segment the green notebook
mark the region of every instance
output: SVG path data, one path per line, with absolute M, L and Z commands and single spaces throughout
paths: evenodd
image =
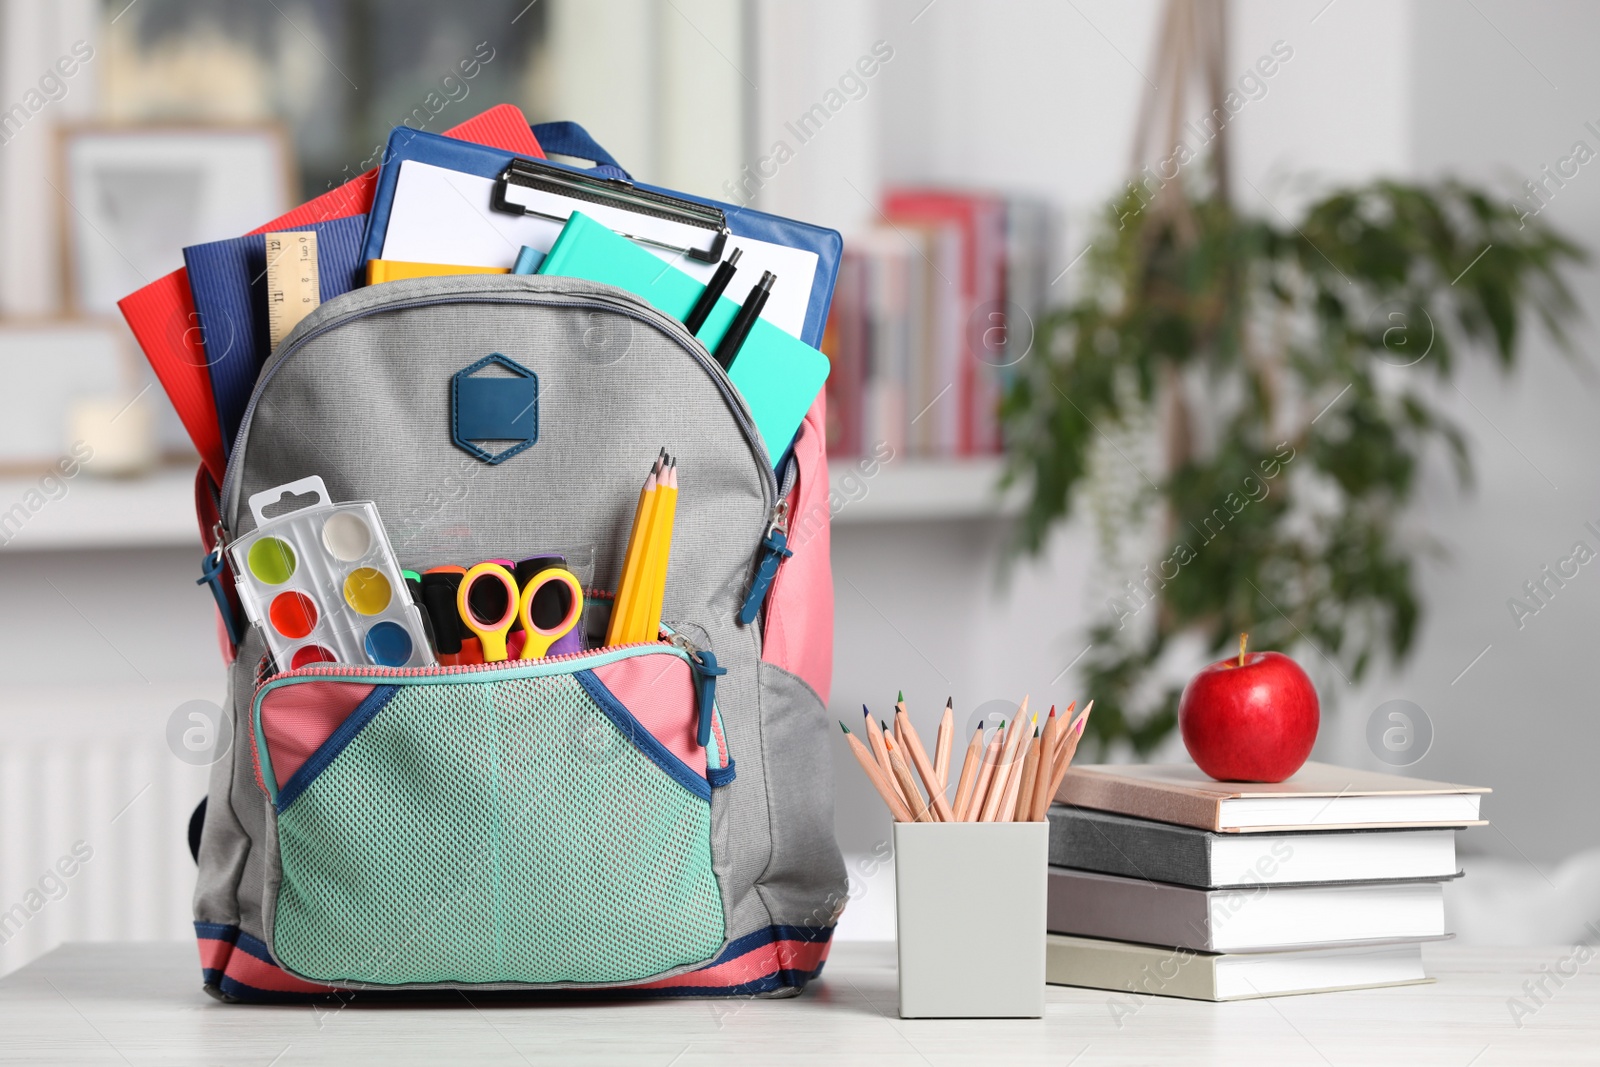
M 757 319 L 728 375 L 746 402 L 773 463 L 783 457 L 827 377 L 830 363 L 824 354 L 764 320 Z M 629 240 L 579 212 L 573 213 L 539 268 L 539 274 L 573 277 L 617 286 L 644 298 L 663 313 L 681 321 L 690 311 L 704 289 L 702 284 Z M 696 336 L 711 349 L 726 330 L 740 307 L 733 299 L 721 298 Z

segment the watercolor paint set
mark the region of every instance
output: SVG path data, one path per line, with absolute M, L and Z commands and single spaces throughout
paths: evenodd
M 398 667 L 430 666 L 436 663 L 421 618 L 388 540 L 374 502 L 333 503 L 321 478 L 312 476 L 253 495 L 248 501 L 258 527 L 230 547 L 241 603 L 252 622 L 260 625 L 281 671 L 321 662 Z M 315 501 L 283 514 L 309 494 Z

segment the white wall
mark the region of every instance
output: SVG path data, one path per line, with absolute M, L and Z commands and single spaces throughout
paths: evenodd
M 1434 749 L 1408 773 L 1494 785 L 1493 828 L 1466 834 L 1463 847 L 1541 865 L 1600 842 L 1582 784 L 1600 729 L 1588 706 L 1600 664 L 1588 652 L 1600 611 L 1600 580 L 1582 576 L 1518 633 L 1504 602 L 1543 566 L 1568 553 L 1586 520 L 1600 521 L 1592 458 L 1600 441 L 1596 385 L 1534 337 L 1515 377 L 1489 370 L 1484 352 L 1465 353 L 1461 391 L 1439 396 L 1469 435 L 1481 479 L 1474 494 L 1459 496 L 1443 469 L 1430 471 L 1413 524 L 1451 549 L 1450 559 L 1419 564 L 1426 614 L 1415 654 L 1399 671 L 1378 670 L 1360 687 L 1329 686 L 1318 757 L 1381 769 L 1364 742 L 1367 716 L 1389 698 L 1415 700 L 1435 722 Z M 1031 190 L 1053 197 L 1069 219 L 1062 255 L 1074 255 L 1087 238 L 1085 222 L 1125 180 L 1132 124 L 1151 58 L 1156 4 L 882 0 L 873 13 L 799 15 L 786 4 L 765 35 L 785 80 L 763 65 L 760 113 L 768 131 L 868 40 L 891 40 L 896 52 L 859 105 L 851 104 L 810 148 L 763 191 L 763 205 L 849 230 L 872 222 L 872 178 Z M 1417 179 L 1453 172 L 1505 189 L 1563 155 L 1579 136 L 1600 151 L 1600 138 L 1582 129 L 1599 76 L 1583 51 L 1600 30 L 1600 9 L 1577 4 L 1526 5 L 1245 0 L 1233 8 L 1228 68 L 1237 77 L 1280 40 L 1294 50 L 1234 122 L 1235 200 L 1243 210 L 1291 218 L 1317 189 L 1384 176 Z M 1079 694 L 1074 670 L 1057 675 L 1080 650 L 1092 611 L 1093 543 L 1079 525 L 1058 534 L 1048 553 L 1003 590 L 993 581 L 1004 530 L 996 523 L 838 527 L 835 537 L 837 615 L 835 713 L 858 716 L 862 700 L 881 710 L 902 686 L 929 728 L 947 693 L 965 710 L 995 698 L 1063 701 Z M 836 826 L 854 868 L 888 835 L 888 821 L 841 744 Z M 1600 217 L 1600 166 L 1589 166 L 1561 192 L 1544 218 L 1593 245 Z M 843 932 L 882 935 L 885 909 L 858 900 Z M 1587 271 L 1574 278 L 1584 304 L 1595 307 L 1595 276 Z M 1483 647 L 1494 647 L 1459 683 L 1450 683 Z M 1592 328 L 1578 329 L 1579 349 L 1593 353 Z

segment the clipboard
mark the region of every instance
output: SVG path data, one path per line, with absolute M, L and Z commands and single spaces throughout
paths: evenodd
M 527 176 L 536 171 L 547 181 L 572 180 L 567 192 L 580 191 L 586 196 L 643 219 L 670 206 L 677 221 L 693 216 L 724 219 L 728 243 L 761 242 L 804 254 L 811 270 L 811 283 L 789 331 L 814 347 L 820 344 L 842 252 L 842 239 L 836 231 L 633 181 L 586 134 L 574 145 L 569 134 L 578 128 L 568 122 L 533 126 L 534 137 L 554 136 L 563 147 L 551 150 L 590 159 L 602 165 L 592 170 L 545 162 L 534 168 L 523 154 L 456 141 L 415 130 L 396 130 L 389 141 L 371 209 L 363 256 L 368 259 L 391 258 L 460 263 L 469 261 L 441 250 L 385 254 L 403 174 L 410 165 L 407 181 L 423 177 L 440 184 L 441 196 L 428 202 L 436 216 L 441 204 L 471 212 L 474 224 L 491 225 L 523 215 Z M 570 212 L 535 213 L 528 218 L 545 237 L 541 245 L 525 237 L 505 238 L 495 250 L 495 259 L 470 265 L 510 267 L 522 244 L 547 252 Z M 676 252 L 661 248 L 670 241 L 639 242 L 691 275 L 700 270 L 708 277 L 722 251 L 712 260 L 693 255 L 680 243 Z M 748 251 L 728 295 L 739 300 L 761 271 L 746 269 L 753 258 Z M 467 176 L 452 183 L 439 170 Z M 709 241 L 702 254 L 712 254 Z M 778 271 L 781 289 L 785 272 Z M 496 199 L 507 207 L 495 209 Z

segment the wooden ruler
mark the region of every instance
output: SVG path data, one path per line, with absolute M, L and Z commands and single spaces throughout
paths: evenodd
M 313 230 L 266 234 L 266 245 L 269 330 L 270 346 L 275 349 L 294 327 L 320 304 L 317 235 Z

